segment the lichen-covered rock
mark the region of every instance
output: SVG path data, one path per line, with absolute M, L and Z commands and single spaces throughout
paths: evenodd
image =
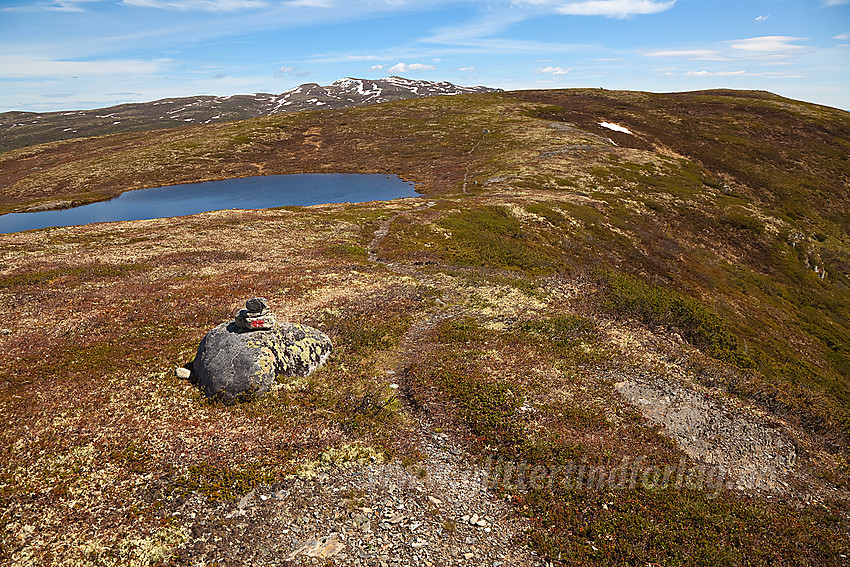
M 197 381 L 208 397 L 228 403 L 250 399 L 265 394 L 275 382 L 277 376 L 307 376 L 321 366 L 332 351 L 331 341 L 324 333 L 308 326 L 286 323 L 264 330 L 247 330 L 232 322 L 220 324 L 209 332 L 200 343 L 193 367 Z

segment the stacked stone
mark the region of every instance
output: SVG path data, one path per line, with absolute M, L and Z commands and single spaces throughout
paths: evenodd
M 236 325 L 241 329 L 254 331 L 259 330 L 266 330 L 274 328 L 276 324 L 276 320 L 274 315 L 270 310 L 266 301 L 264 298 L 251 298 L 246 303 L 246 308 L 239 311 L 235 318 Z

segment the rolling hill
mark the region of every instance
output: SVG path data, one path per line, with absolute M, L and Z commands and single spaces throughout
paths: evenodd
M 311 83 L 303 84 L 278 94 L 260 93 L 219 97 L 215 96 L 201 96 L 165 99 L 144 103 L 130 103 L 100 109 L 39 113 L 17 111 L 0 113 L 0 152 L 47 142 L 116 133 L 231 121 L 280 113 L 327 108 L 345 108 L 405 99 L 476 92 L 494 92 L 500 90 L 481 86 L 464 87 L 445 82 L 414 80 L 393 76 L 381 79 L 342 78 L 327 86 Z
M 726 90 L 663 94 L 587 89 L 460 94 L 256 117 L 244 120 L 58 141 L 0 153 L 0 205 L 4 211 L 101 200 L 135 188 L 241 176 L 310 172 L 386 173 L 414 181 L 423 197 L 385 202 L 221 211 L 179 218 L 101 224 L 0 235 L 0 419 L 10 425 L 0 433 L 1 557 L 7 564 L 128 564 L 309 564 L 314 557 L 339 565 L 391 562 L 476 565 L 844 565 L 850 555 L 850 216 L 850 113 L 764 93 Z M 329 333 L 337 349 L 326 367 L 307 379 L 282 379 L 278 392 L 248 403 L 225 407 L 207 401 L 194 385 L 175 376 L 174 367 L 190 365 L 200 338 L 253 296 L 267 297 L 280 319 L 306 323 Z

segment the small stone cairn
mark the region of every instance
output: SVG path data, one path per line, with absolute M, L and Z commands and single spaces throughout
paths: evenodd
M 274 315 L 270 310 L 264 298 L 251 298 L 246 303 L 246 308 L 239 311 L 235 318 L 236 325 L 242 329 L 253 331 L 256 330 L 265 330 L 272 329 L 276 324 L 276 320 Z
M 223 323 L 208 332 L 200 344 L 193 365 L 193 372 L 199 385 L 208 397 L 227 403 L 250 400 L 265 394 L 282 378 L 309 375 L 324 364 L 333 348 L 330 338 L 319 330 L 303 325 L 291 323 L 278 324 L 265 299 L 257 297 L 247 300 L 244 309 L 239 310 L 233 321 Z

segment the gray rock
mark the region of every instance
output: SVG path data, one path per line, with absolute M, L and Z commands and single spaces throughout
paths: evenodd
M 330 339 L 322 332 L 304 325 L 287 323 L 265 330 L 247 330 L 232 322 L 222 324 L 210 331 L 199 345 L 193 368 L 197 381 L 208 397 L 228 403 L 246 400 L 264 395 L 275 382 L 277 376 L 307 376 L 323 364 L 331 352 L 332 346 Z
M 254 313 L 261 313 L 270 308 L 264 298 L 251 298 L 246 303 L 246 307 L 249 312 Z

